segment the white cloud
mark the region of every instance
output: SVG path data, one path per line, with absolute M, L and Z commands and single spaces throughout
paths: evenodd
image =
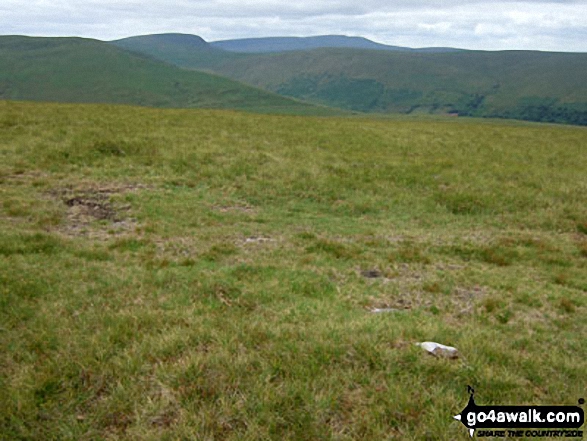
M 417 27 L 422 30 L 435 34 L 445 34 L 451 31 L 452 27 L 452 23 L 446 22 L 437 22 L 433 23 L 418 23 Z
M 511 29 L 505 26 L 497 24 L 485 23 L 480 23 L 475 26 L 474 34 L 478 36 L 494 36 L 501 37 L 511 35 Z
M 398 0 L 392 1 L 370 0 L 302 0 L 286 2 L 279 0 L 181 0 L 171 3 L 161 0 L 142 1 L 137 0 L 4 0 L 0 4 L 0 32 L 5 34 L 46 35 L 76 35 L 107 40 L 149 33 L 178 32 L 198 34 L 207 40 L 282 35 L 312 35 L 335 34 L 361 35 L 383 43 L 413 47 L 436 46 L 449 46 L 476 49 L 532 49 L 578 51 L 587 52 L 587 0 L 566 1 L 546 0 L 498 0 L 492 1 L 470 0 Z

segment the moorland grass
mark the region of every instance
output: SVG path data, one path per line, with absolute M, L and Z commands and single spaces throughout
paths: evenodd
M 451 418 L 467 404 L 466 385 L 476 387 L 478 404 L 574 404 L 585 395 L 587 223 L 587 131 L 582 128 L 467 120 L 331 118 L 255 115 L 230 111 L 164 110 L 102 105 L 67 105 L 0 102 L 0 439 L 291 440 L 469 439 L 465 428 Z M 413 344 L 426 339 L 458 347 L 461 355 L 457 360 L 435 359 Z M 372 308 L 394 308 L 393 312 L 374 314 Z

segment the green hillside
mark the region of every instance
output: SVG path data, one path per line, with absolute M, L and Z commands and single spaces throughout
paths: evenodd
M 426 54 L 339 49 L 319 49 L 321 50 L 250 56 L 225 62 L 215 68 L 218 73 L 285 95 L 339 107 L 366 112 L 397 112 L 458 113 L 462 115 L 503 117 L 542 121 L 587 124 L 587 54 L 529 52 L 525 51 L 497 52 L 465 52 Z
M 462 441 L 471 440 L 465 426 L 452 418 L 468 404 L 467 384 L 475 388 L 479 405 L 574 405 L 584 396 L 587 373 L 587 130 L 583 127 L 453 118 L 321 118 L 203 109 L 156 109 L 129 106 L 0 102 L 0 440 L 205 441 Z M 415 344 L 428 340 L 458 348 L 458 360 L 431 356 Z
M 463 51 L 444 53 L 398 52 L 354 49 L 320 49 L 267 54 L 240 54 L 217 50 L 208 44 L 188 47 L 185 36 L 180 45 L 166 42 L 164 51 L 157 49 L 163 36 L 136 37 L 134 49 L 182 66 L 214 71 L 225 76 L 284 95 L 326 105 L 363 112 L 404 113 L 456 113 L 460 115 L 513 118 L 537 121 L 587 124 L 587 54 L 526 51 L 507 51 L 497 52 Z
M 244 109 L 257 111 L 295 113 L 332 113 L 332 111 L 289 99 L 215 75 L 182 69 L 142 55 L 130 52 L 100 41 L 77 38 L 37 38 L 14 36 L 0 37 L 0 99 L 70 102 L 121 103 L 160 107 L 196 107 Z

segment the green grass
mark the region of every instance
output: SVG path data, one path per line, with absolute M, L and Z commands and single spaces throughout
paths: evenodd
M 107 103 L 130 104 L 157 107 L 186 108 L 231 108 L 257 112 L 332 115 L 340 112 L 286 98 L 212 74 L 185 70 L 163 62 L 121 49 L 101 41 L 78 38 L 36 38 L 16 36 L 0 36 L 0 99 L 88 103 Z
M 587 55 L 582 53 L 554 53 L 531 51 L 502 51 L 498 52 L 460 51 L 445 53 L 427 53 L 333 48 L 266 54 L 239 54 L 219 50 L 204 43 L 196 46 L 186 44 L 190 39 L 173 40 L 168 35 L 136 37 L 117 43 L 157 58 L 186 67 L 209 70 L 240 81 L 285 95 L 324 105 L 362 112 L 397 113 L 457 113 L 462 116 L 493 117 L 587 125 L 587 91 L 584 73 L 587 69 Z
M 281 440 L 469 439 L 465 428 L 451 418 L 467 404 L 466 384 L 475 387 L 478 404 L 574 404 L 585 395 L 586 360 L 587 223 L 587 133 L 583 128 L 467 120 L 405 118 L 401 120 L 295 117 L 206 110 L 162 110 L 120 106 L 3 102 L 0 110 L 0 439 Z M 446 360 L 429 357 L 413 344 L 426 339 L 458 347 L 461 359 Z M 388 307 L 400 312 L 373 314 L 370 309 Z

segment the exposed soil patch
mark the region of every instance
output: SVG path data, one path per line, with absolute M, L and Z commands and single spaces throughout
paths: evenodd
M 109 220 L 115 222 L 120 221 L 117 218 L 117 214 L 113 207 L 107 202 L 99 202 L 95 200 L 87 199 L 80 197 L 74 197 L 65 201 L 65 204 L 72 209 L 83 215 L 92 217 L 99 220 Z
M 421 307 L 426 306 L 416 302 L 414 298 L 406 297 L 399 296 L 397 297 L 382 299 L 373 299 L 370 306 L 368 308 L 371 312 L 396 311 L 403 311 Z
M 370 269 L 368 270 L 363 270 L 361 271 L 361 275 L 366 278 L 378 278 L 383 276 L 382 272 L 376 269 Z
M 468 289 L 458 287 L 449 295 L 439 295 L 416 289 L 382 297 L 371 299 L 369 310 L 389 310 L 398 311 L 416 309 L 425 309 L 433 311 L 443 311 L 458 317 L 465 315 L 472 314 L 480 299 L 486 295 L 486 290 L 479 287 Z
M 51 191 L 52 196 L 59 199 L 67 208 L 66 221 L 57 229 L 62 233 L 69 236 L 87 236 L 93 238 L 103 239 L 132 231 L 137 227 L 137 221 L 130 216 L 131 205 L 113 201 L 112 196 L 140 190 L 147 187 L 143 185 L 135 185 L 108 186 L 104 187 L 92 186 L 80 189 L 63 189 Z
M 396 267 L 397 275 L 392 278 L 382 277 L 378 279 L 382 284 L 382 291 L 380 295 L 372 298 L 369 305 L 369 309 L 392 309 L 396 310 L 417 309 L 426 309 L 437 313 L 441 311 L 457 317 L 473 313 L 481 300 L 488 295 L 488 288 L 480 286 L 470 286 L 466 287 L 460 286 L 452 287 L 443 283 L 443 281 L 428 278 L 421 269 L 404 264 Z M 370 275 L 362 274 L 366 278 Z M 390 291 L 389 286 L 394 286 Z

